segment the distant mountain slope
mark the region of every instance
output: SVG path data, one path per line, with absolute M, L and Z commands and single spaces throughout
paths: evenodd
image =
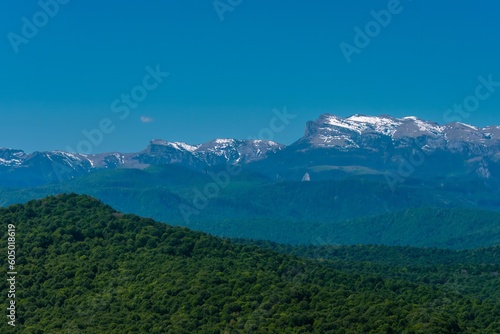
M 422 120 L 415 117 L 396 118 L 389 116 L 373 116 L 353 115 L 347 119 L 324 113 L 318 120 L 308 122 L 304 136 L 296 142 L 266 159 L 252 164 L 253 168 L 269 175 L 278 175 L 282 178 L 299 180 L 307 171 L 313 180 L 339 178 L 348 175 L 362 175 L 377 176 L 397 184 L 406 182 L 410 179 L 418 179 L 425 180 L 454 178 L 459 179 L 481 180 L 498 186 L 500 182 L 500 126 L 491 126 L 480 129 L 470 125 L 459 123 L 453 123 L 441 126 L 436 123 Z
M 333 270 L 331 264 L 302 259 L 248 245 L 240 245 L 203 234 L 120 213 L 87 196 L 62 195 L 0 209 L 1 225 L 15 224 L 19 250 L 17 257 L 18 277 L 21 283 L 16 293 L 17 330 L 24 333 L 50 332 L 109 333 L 258 333 L 397 333 L 405 331 L 411 333 L 498 333 L 500 326 L 498 319 L 498 301 L 452 290 L 435 284 L 388 278 L 374 273 Z M 0 249 L 6 249 L 6 228 L 0 229 Z M 4 320 L 0 325 L 0 331 L 8 333 L 11 329 Z M 0 280 L 0 289 L 6 291 L 7 280 Z M 6 267 L 6 257 L 0 257 L 0 266 Z M 0 306 L 6 310 L 6 299 L 2 298 Z
M 103 170 L 67 182 L 30 189 L 0 189 L 0 206 L 19 203 L 53 194 L 76 192 L 93 196 L 123 212 L 136 214 L 174 225 L 178 225 L 220 236 L 269 240 L 277 242 L 295 244 L 316 244 L 322 241 L 337 244 L 365 243 L 378 244 L 441 247 L 458 249 L 490 246 L 498 241 L 498 235 L 486 231 L 474 221 L 494 227 L 496 214 L 488 211 L 500 211 L 500 192 L 479 182 L 464 183 L 399 185 L 394 191 L 385 181 L 368 180 L 355 178 L 333 181 L 289 182 L 274 182 L 246 170 L 232 178 L 227 187 L 219 189 L 218 195 L 203 202 L 202 194 L 207 184 L 216 184 L 210 174 L 194 171 L 177 165 L 151 167 L 144 170 L 130 169 Z M 451 216 L 442 218 L 445 212 L 440 209 L 455 209 L 468 208 L 465 212 L 471 220 L 453 219 L 460 210 L 451 210 L 445 213 Z M 423 215 L 417 208 L 428 208 Z M 447 227 L 453 224 L 456 228 L 448 231 Z M 357 220 L 356 225 L 348 220 Z M 181 207 L 188 212 L 183 214 Z
M 420 208 L 384 214 L 379 216 L 361 218 L 334 225 L 324 224 L 311 234 L 319 235 L 330 244 L 373 244 L 395 246 L 431 247 L 458 249 L 470 249 L 500 244 L 500 213 L 479 210 L 463 209 L 442 209 Z

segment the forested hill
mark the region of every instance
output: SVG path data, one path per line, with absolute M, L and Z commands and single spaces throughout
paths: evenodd
M 7 224 L 15 224 L 16 230 L 18 284 L 16 293 L 17 317 L 17 332 L 26 333 L 317 333 L 500 333 L 500 300 L 469 289 L 453 289 L 449 286 L 399 275 L 396 270 L 393 275 L 382 274 L 376 264 L 365 266 L 360 260 L 339 256 L 336 262 L 296 256 L 250 244 L 241 244 L 130 215 L 124 215 L 88 196 L 61 195 L 0 209 L 0 249 L 7 250 Z M 500 270 L 493 262 L 484 268 L 478 265 L 477 270 L 494 279 Z M 0 333 L 14 332 L 4 318 L 0 326 Z M 0 279 L 0 289 L 7 292 L 7 280 Z M 0 300 L 0 307 L 6 311 L 8 301 L 5 297 Z M 1 268 L 8 268 L 4 255 L 0 260 Z M 491 285 L 492 296 L 499 285 Z M 391 270 L 389 264 L 384 264 L 384 270 Z M 433 267 L 425 267 L 431 276 Z

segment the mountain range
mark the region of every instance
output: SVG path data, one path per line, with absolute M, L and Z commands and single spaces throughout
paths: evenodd
M 103 169 L 128 168 L 143 169 L 149 166 L 166 165 L 177 165 L 200 171 L 223 165 L 238 164 L 272 179 L 301 180 L 307 172 L 307 179 L 336 179 L 348 175 L 360 175 L 385 178 L 394 183 L 404 182 L 411 178 L 436 180 L 453 178 L 479 180 L 495 185 L 500 184 L 500 125 L 481 128 L 461 123 L 452 123 L 442 126 L 434 122 L 422 120 L 413 116 L 401 118 L 386 116 L 372 116 L 354 115 L 346 119 L 325 113 L 318 120 L 307 122 L 304 136 L 288 146 L 265 140 L 216 139 L 206 143 L 196 145 L 160 140 L 152 140 L 144 151 L 133 153 L 114 152 L 90 155 L 58 151 L 26 153 L 18 149 L 0 148 L 0 186 L 36 186 L 71 179 Z
M 453 249 L 469 249 L 500 244 L 500 154 L 499 127 L 478 128 L 460 123 L 440 125 L 413 117 L 395 118 L 388 116 L 372 117 L 356 115 L 346 118 L 325 114 L 315 121 L 308 122 L 304 136 L 289 146 L 262 140 L 217 139 L 199 146 L 153 139 L 145 150 L 135 153 L 108 153 L 89 155 L 56 151 L 27 154 L 20 150 L 0 149 L 0 207 L 63 193 L 74 193 L 92 196 L 126 213 L 136 214 L 170 224 L 225 237 L 258 239 L 290 244 L 314 245 L 331 244 L 378 244 L 392 246 L 435 247 Z

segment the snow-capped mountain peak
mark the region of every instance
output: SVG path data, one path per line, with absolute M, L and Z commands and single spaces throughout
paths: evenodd
M 369 116 L 357 114 L 344 118 L 329 114 L 323 114 L 317 121 L 308 123 L 305 137 L 300 140 L 310 143 L 314 147 L 329 147 L 344 150 L 361 149 L 373 146 L 377 142 L 386 142 L 387 140 L 405 145 L 420 138 L 428 143 L 424 145 L 427 149 L 434 147 L 444 148 L 448 146 L 458 148 L 464 146 L 456 144 L 457 140 L 489 146 L 497 136 L 498 131 L 492 127 L 481 129 L 471 125 L 460 123 L 453 123 L 442 126 L 434 122 L 425 121 L 413 116 L 398 118 L 384 115 L 380 116 Z M 376 136 L 380 137 L 379 141 L 373 141 Z
M 229 139 L 223 138 L 225 139 L 216 139 L 213 141 L 217 144 L 228 145 L 232 145 L 236 142 L 235 139 Z
M 343 118 L 332 115 L 325 115 L 322 117 L 325 124 L 335 127 L 355 132 L 362 134 L 366 132 L 375 132 L 387 135 L 393 135 L 397 128 L 401 123 L 400 121 L 388 116 L 368 116 L 357 114 L 347 118 Z
M 0 148 L 0 166 L 16 166 L 21 164 L 23 160 L 25 160 L 26 156 L 25 152 L 21 150 L 17 150 L 8 148 Z
M 156 139 L 151 141 L 152 146 L 153 145 L 168 146 L 173 148 L 177 150 L 184 150 L 189 152 L 193 152 L 197 150 L 200 146 L 201 145 L 191 145 L 181 142 L 171 142 L 159 139 Z

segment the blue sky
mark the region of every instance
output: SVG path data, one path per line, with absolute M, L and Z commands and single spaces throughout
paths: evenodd
M 94 153 L 115 150 L 129 152 L 142 150 L 150 139 L 158 138 L 195 144 L 219 137 L 252 138 L 268 127 L 274 116 L 273 109 L 284 109 L 297 116 L 283 129 L 273 134 L 275 140 L 287 144 L 303 135 L 306 122 L 326 112 L 343 116 L 359 113 L 371 115 L 390 114 L 397 117 L 412 115 L 446 124 L 446 110 L 476 94 L 480 76 L 500 83 L 500 4 L 495 0 L 443 2 L 425 0 L 377 1 L 328 0 L 308 1 L 219 0 L 217 13 L 213 0 L 153 1 L 137 2 L 60 0 L 58 11 L 49 5 L 53 17 L 41 13 L 40 3 L 6 0 L 0 6 L 0 147 L 16 147 L 27 151 L 75 148 L 85 137 L 81 131 L 97 129 L 101 121 L 109 118 L 108 131 L 92 149 Z M 453 114 L 453 119 L 477 125 L 500 124 L 500 87 L 494 89 L 467 115 Z M 348 63 L 340 47 L 342 42 L 355 47 L 355 26 L 365 33 L 369 27 L 369 45 L 358 44 Z M 110 106 L 117 100 L 123 108 L 122 94 L 129 95 L 133 92 L 142 99 L 124 117 Z M 152 90 L 144 90 L 143 82 L 149 72 L 145 68 L 156 69 L 170 74 L 156 85 L 152 77 L 145 80 Z M 391 20 L 384 26 L 376 22 L 372 13 L 390 10 Z M 37 32 L 30 31 L 23 17 L 31 24 L 38 23 Z M 41 0 L 53 4 L 55 0 Z

